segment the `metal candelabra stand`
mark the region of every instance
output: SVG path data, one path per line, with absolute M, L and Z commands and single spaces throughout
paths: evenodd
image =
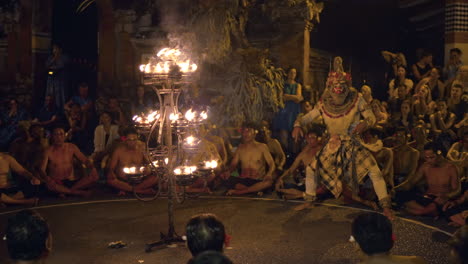
M 185 188 L 191 185 L 198 179 L 203 179 L 205 187 L 207 183 L 206 178 L 217 166 L 217 161 L 213 160 L 204 161 L 193 164 L 185 157 L 199 150 L 199 140 L 192 133 L 197 132 L 200 126 L 207 117 L 206 111 L 196 111 L 188 110 L 184 115 L 179 112 L 178 99 L 183 90 L 189 87 L 191 74 L 196 68 L 196 64 L 191 66 L 188 61 L 185 66 L 179 63 L 173 58 L 168 62 L 161 62 L 156 65 L 141 65 L 139 70 L 143 71 L 143 84 L 150 87 L 157 94 L 160 104 L 160 110 L 132 117 L 140 135 L 146 136 L 146 155 L 150 165 L 137 168 L 124 168 L 124 172 L 131 178 L 135 179 L 134 186 L 140 182 L 146 174 L 152 174 L 158 176 L 158 188 L 154 196 L 145 198 L 139 195 L 134 189 L 133 193 L 137 199 L 144 201 L 151 201 L 161 197 L 167 197 L 168 205 L 168 232 L 160 234 L 160 240 L 146 245 L 145 251 L 149 252 L 156 248 L 161 248 L 162 246 L 186 242 L 176 233 L 174 225 L 174 204 L 182 203 L 188 198 L 195 197 L 200 194 L 188 194 Z M 192 68 L 187 69 L 187 65 Z

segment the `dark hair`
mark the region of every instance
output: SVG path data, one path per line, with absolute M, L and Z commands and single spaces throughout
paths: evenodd
M 407 132 L 407 131 L 406 127 L 402 126 L 399 126 L 395 128 L 395 133 L 398 132 L 403 132 L 401 131 L 405 132 L 405 137 Z
M 428 150 L 432 150 L 435 154 L 436 153 L 438 149 L 439 151 L 439 146 L 434 142 L 429 142 L 425 144 L 423 149 L 424 151 Z
M 195 257 L 191 263 L 192 264 L 232 264 L 233 262 L 226 256 L 222 253 L 217 251 L 213 251 L 209 250 L 211 251 L 206 251 L 200 254 L 196 257 Z
M 251 128 L 255 130 L 258 130 L 259 129 L 257 124 L 253 122 L 249 121 L 247 121 L 242 124 L 242 128 Z
M 38 127 L 41 128 L 43 128 L 43 126 L 38 124 L 32 124 L 29 128 L 29 133 L 32 133 L 33 130 Z
M 111 112 L 107 111 L 102 111 L 99 115 L 99 117 L 104 114 L 107 114 L 111 119 L 111 123 L 113 120 L 113 116 Z
M 456 83 L 452 85 L 452 88 L 458 88 L 462 90 L 463 92 L 464 88 L 463 85 L 460 83 Z
M 458 48 L 454 48 L 450 49 L 450 50 L 449 54 L 450 53 L 454 52 L 459 54 L 460 56 L 462 53 L 462 51 Z
M 87 83 L 85 82 L 81 82 L 78 87 L 80 88 L 81 87 L 89 87 Z
M 454 250 L 457 255 L 460 264 L 468 264 L 468 225 L 465 225 L 460 228 L 448 242 L 448 243 L 453 250 Z
M 12 259 L 25 261 L 36 260 L 40 258 L 47 250 L 46 242 L 49 236 L 49 229 L 45 220 L 37 213 L 31 210 L 23 210 L 8 219 L 6 231 L 6 242 L 9 254 Z
M 225 238 L 225 229 L 223 223 L 213 214 L 200 214 L 192 217 L 189 221 L 186 226 L 187 244 L 192 256 L 196 256 L 201 253 L 208 250 L 212 250 L 220 252 L 224 251 L 223 250 L 223 245 Z
M 424 51 L 421 55 L 420 59 L 431 56 L 433 56 L 433 54 L 432 53 L 428 51 Z
M 313 134 L 314 134 L 318 137 L 321 137 L 323 134 L 325 130 L 325 127 L 323 125 L 317 124 L 311 124 L 306 127 L 306 135 Z
M 138 131 L 133 127 L 129 126 L 131 127 L 127 127 L 124 131 L 124 136 L 127 136 L 131 134 L 135 134 L 138 135 Z
M 393 246 L 393 241 L 392 237 L 393 235 L 392 226 L 389 220 L 384 216 L 380 214 L 376 213 L 365 213 L 360 215 L 355 218 L 352 224 L 352 234 L 356 241 L 359 245 L 361 249 L 365 254 L 370 255 L 388 252 Z
M 382 138 L 383 134 L 383 133 L 382 129 L 376 128 L 377 127 L 372 127 L 368 129 L 367 128 L 367 132 L 371 134 L 373 136 L 377 136 L 378 138 Z

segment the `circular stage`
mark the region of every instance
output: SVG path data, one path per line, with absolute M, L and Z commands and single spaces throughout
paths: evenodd
M 190 200 L 181 205 L 176 205 L 175 218 L 176 231 L 183 235 L 185 224 L 191 216 L 198 213 L 207 212 L 216 214 L 223 220 L 228 234 L 232 236 L 231 246 L 224 252 L 236 263 L 357 263 L 360 254 L 354 244 L 349 242 L 351 220 L 363 210 L 353 208 L 324 204 L 298 212 L 291 210 L 297 203 L 266 199 L 209 197 Z M 49 258 L 48 264 L 86 264 L 175 263 L 186 263 L 191 255 L 185 247 L 167 248 L 148 253 L 144 252 L 145 243 L 152 242 L 158 239 L 160 231 L 167 232 L 167 201 L 162 199 L 146 203 L 131 199 L 84 202 L 44 206 L 36 208 L 48 221 L 53 235 L 53 252 Z M 423 256 L 429 263 L 447 263 L 448 248 L 444 242 L 449 238 L 447 233 L 423 224 L 398 217 L 394 222 L 396 244 L 393 250 L 394 254 Z M 127 243 L 127 247 L 119 249 L 108 248 L 108 243 L 120 240 Z M 0 226 L 4 229 L 9 213 L 0 213 Z M 3 242 L 0 248 L 0 263 L 5 263 L 5 246 Z

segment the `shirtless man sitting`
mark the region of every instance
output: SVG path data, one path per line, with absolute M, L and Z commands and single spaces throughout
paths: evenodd
M 201 130 L 197 135 L 200 139 L 197 150 L 192 152 L 185 152 L 183 155 L 183 160 L 185 160 L 190 164 L 194 164 L 198 165 L 208 161 L 216 160 L 218 162 L 218 166 L 211 174 L 207 175 L 206 179 L 199 178 L 190 186 L 186 188 L 186 192 L 198 193 L 201 192 L 212 193 L 210 188 L 211 184 L 215 178 L 217 173 L 221 172 L 222 164 L 222 159 L 219 153 L 216 145 L 204 137 Z M 207 184 L 205 186 L 205 179 Z
M 307 131 L 305 138 L 307 144 L 301 152 L 296 158 L 291 167 L 282 174 L 277 181 L 276 186 L 276 191 L 282 193 L 285 199 L 295 199 L 304 197 L 304 193 L 306 190 L 307 177 L 310 177 L 313 172 L 313 168 L 315 168 L 315 156 L 317 152 L 321 149 L 322 145 L 322 136 L 323 130 L 317 125 L 312 125 Z M 305 179 L 300 180 L 298 184 L 284 184 L 284 178 L 294 173 L 299 167 L 303 167 L 305 170 Z
M 129 177 L 123 171 L 123 167 L 139 167 L 148 165 L 149 161 L 144 154 L 144 148 L 139 147 L 138 132 L 133 128 L 128 128 L 124 133 L 125 139 L 124 144 L 117 148 L 112 155 L 109 165 L 107 176 L 107 183 L 111 186 L 119 190 L 119 195 L 124 195 L 128 192 L 132 192 L 134 191 L 141 194 L 151 194 L 155 193 L 153 186 L 158 182 L 158 178 L 154 175 L 150 174 L 145 176 L 144 180 L 140 183 L 134 186 L 129 183 Z
M 450 199 L 458 195 L 460 191 L 460 184 L 457 173 L 456 167 L 443 158 L 433 143 L 428 143 L 424 148 L 424 155 L 425 163 L 421 165 L 414 177 L 408 179 L 395 188 L 399 202 L 404 202 L 407 210 L 410 214 L 417 215 L 428 215 L 435 216 L 439 214 L 440 207 L 446 203 Z M 417 194 L 412 189 L 416 186 L 421 184 L 422 182 L 426 182 L 427 189 L 424 194 Z
M 260 143 L 255 140 L 255 137 L 257 132 L 254 124 L 245 124 L 242 128 L 242 142 L 237 149 L 231 162 L 229 169 L 221 174 L 221 178 L 227 181 L 228 191 L 225 195 L 237 195 L 260 192 L 272 186 L 273 182 L 273 173 L 275 169 L 274 161 L 266 144 Z M 240 162 L 241 168 L 241 172 L 239 177 L 230 177 L 231 173 L 236 169 Z
M 91 193 L 83 189 L 86 189 L 98 180 L 98 174 L 92 163 L 74 144 L 65 142 L 65 130 L 61 127 L 57 127 L 52 130 L 52 145 L 46 149 L 41 166 L 41 174 L 45 179 L 47 186 L 51 191 L 59 193 L 62 197 L 65 195 L 72 195 L 87 196 Z M 79 180 L 77 180 L 74 172 L 73 162 L 76 157 L 90 172 Z
M 399 185 L 407 179 L 412 177 L 416 172 L 418 166 L 419 158 L 419 150 L 415 149 L 408 145 L 408 139 L 405 127 L 397 127 L 394 137 L 396 146 L 392 149 L 393 153 L 394 184 Z
M 8 178 L 11 171 L 12 171 L 31 180 L 31 184 L 36 185 L 40 184 L 40 181 L 36 178 L 28 171 L 16 161 L 13 157 L 9 155 L 4 153 L 0 153 L 0 203 L 11 204 L 36 204 L 38 200 L 37 198 L 26 199 L 21 191 L 17 188 L 11 185 L 11 183 Z
M 281 146 L 280 142 L 276 139 L 271 137 L 272 132 L 265 126 L 264 125 L 258 135 L 258 141 L 267 145 L 272 156 L 274 160 L 277 172 L 281 173 L 285 164 L 286 160 L 286 156 Z

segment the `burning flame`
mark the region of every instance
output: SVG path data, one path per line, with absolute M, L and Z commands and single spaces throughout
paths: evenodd
M 138 115 L 133 116 L 132 120 L 136 123 L 140 125 L 150 125 L 154 123 L 155 121 L 159 120 L 160 116 L 159 112 L 158 111 L 155 111 L 151 112 L 147 115 L 138 116 Z
M 197 167 L 195 166 L 180 166 L 174 169 L 174 174 L 177 175 L 187 175 L 192 174 L 195 170 L 196 172 Z
M 192 62 L 189 58 L 178 49 L 162 48 L 157 54 L 158 62 L 154 65 L 151 61 L 147 64 L 143 64 L 139 66 L 139 71 L 147 73 L 151 73 L 168 74 L 170 70 L 172 65 L 177 65 L 182 73 L 191 73 L 197 70 L 198 66 Z
M 212 160 L 210 161 L 206 161 L 205 164 L 205 168 L 215 169 L 218 165 L 218 162 L 216 160 Z

